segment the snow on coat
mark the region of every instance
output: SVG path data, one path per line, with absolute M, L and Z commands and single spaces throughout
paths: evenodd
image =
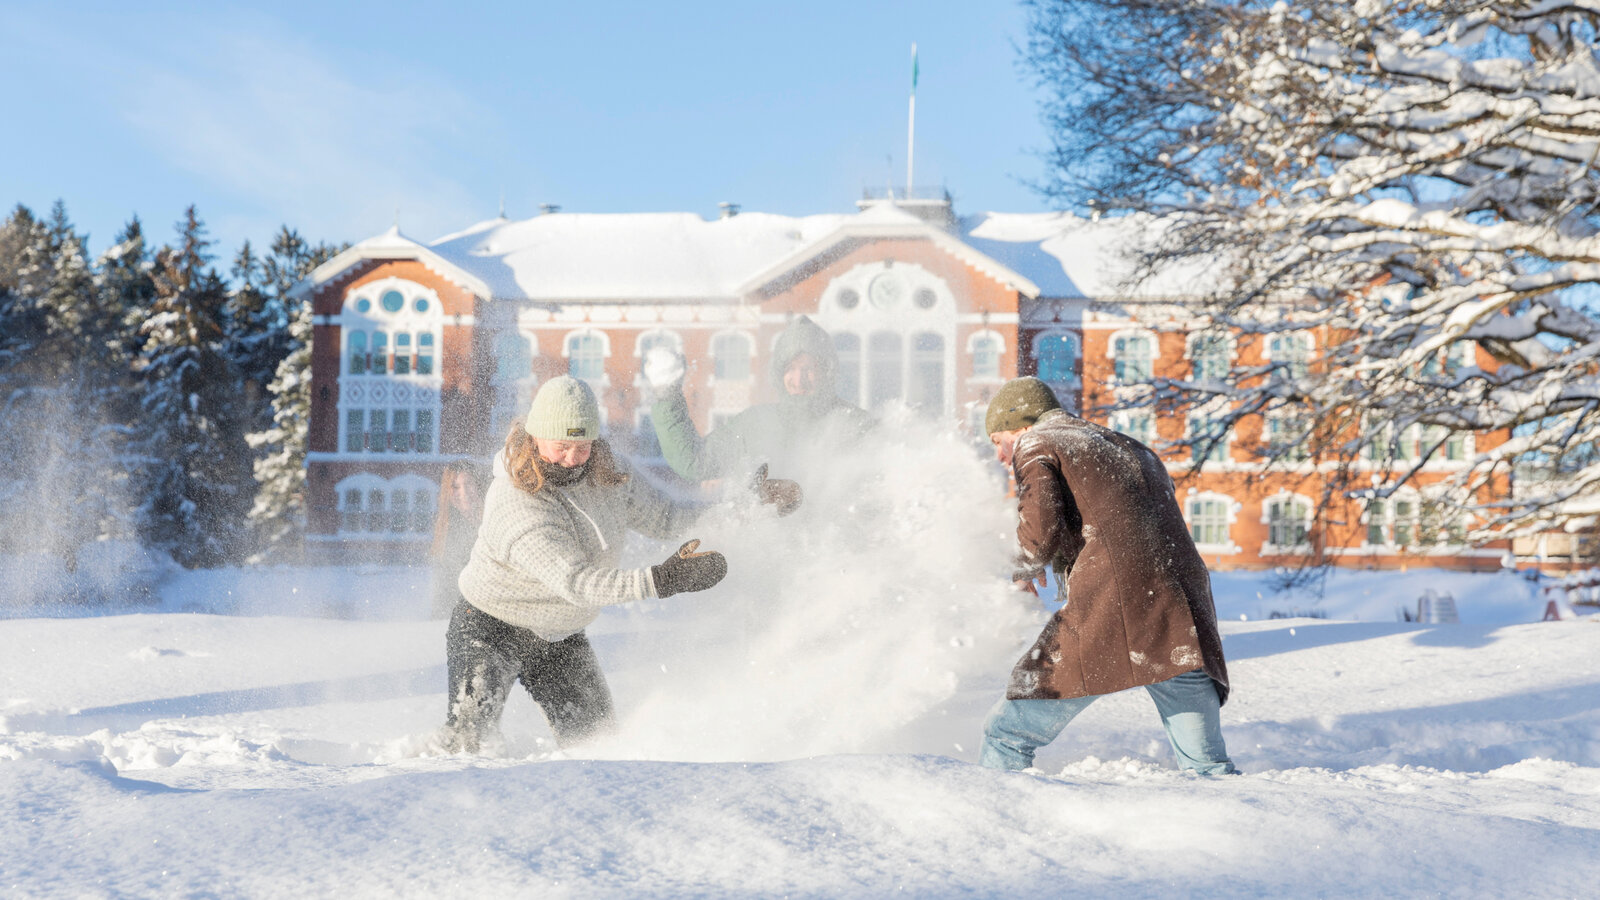
M 580 631 L 597 618 L 602 607 L 657 596 L 649 568 L 619 568 L 620 550 L 627 530 L 662 539 L 677 538 L 700 513 L 700 506 L 675 503 L 643 478 L 634 475 L 621 485 L 600 485 L 588 477 L 566 488 L 547 484 L 533 495 L 515 486 L 503 471 L 498 471 L 485 496 L 483 520 L 470 559 L 458 580 L 463 597 L 474 607 L 504 622 L 531 630 L 547 641 L 557 641 Z
M 1229 687 L 1208 572 L 1190 536 L 1175 497 L 1172 480 L 1156 454 L 1134 439 L 1058 410 L 1047 414 L 1017 440 L 1012 464 L 1018 489 L 1021 577 L 1036 575 L 1050 565 L 1056 572 L 1066 601 L 1013 671 L 1007 694 L 1008 699 L 1053 699 L 1100 695 L 1163 681 L 1199 667 L 1213 678 L 1225 703 Z

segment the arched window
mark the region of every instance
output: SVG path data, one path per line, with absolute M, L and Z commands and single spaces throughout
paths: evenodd
M 1265 505 L 1265 520 L 1268 527 L 1268 546 L 1282 550 L 1303 548 L 1307 545 L 1311 516 L 1311 503 L 1300 495 L 1282 494 L 1268 500 Z
M 437 507 L 437 486 L 428 479 L 414 474 L 403 475 L 391 480 L 369 473 L 360 473 L 342 480 L 336 487 L 336 494 L 339 498 L 340 531 L 370 539 L 404 538 L 411 541 L 431 534 Z
M 341 531 L 348 533 L 359 532 L 363 530 L 365 519 L 363 515 L 362 489 L 353 487 L 341 492 L 340 510 L 341 520 Z
M 1192 379 L 1196 381 L 1215 380 L 1222 380 L 1226 378 L 1231 368 L 1231 340 L 1224 334 L 1217 332 L 1202 332 L 1190 336 L 1188 340 L 1188 349 L 1192 367 Z
M 654 329 L 641 334 L 636 342 L 635 355 L 641 359 L 652 349 L 660 347 L 682 353 L 682 339 L 677 333 L 662 329 Z
M 1311 336 L 1304 332 L 1290 332 L 1272 335 L 1268 343 L 1268 358 L 1280 368 L 1274 369 L 1274 378 L 1302 379 L 1308 374 L 1312 348 Z
M 1074 381 L 1077 377 L 1076 372 L 1078 348 L 1076 337 L 1063 333 L 1042 334 L 1035 342 L 1035 354 L 1038 376 L 1041 380 L 1058 383 Z
M 906 399 L 909 406 L 931 414 L 941 414 L 944 410 L 945 351 L 943 337 L 933 333 L 920 333 L 913 336 L 910 379 Z
M 1112 429 L 1150 446 L 1154 443 L 1155 435 L 1152 413 L 1147 410 L 1129 410 L 1116 413 L 1112 416 Z
M 395 336 L 394 375 L 405 375 L 410 374 L 412 367 L 412 348 L 411 344 L 412 336 L 409 332 L 399 332 Z
M 422 284 L 393 277 L 359 285 L 348 292 L 336 322 L 347 334 L 345 374 L 353 376 L 341 386 L 338 403 L 341 432 L 337 442 L 343 453 L 436 453 L 436 430 L 441 408 L 437 371 L 444 318 L 435 291 Z M 363 493 L 363 502 L 369 506 L 371 498 Z
M 833 339 L 838 365 L 836 392 L 839 397 L 849 403 L 858 405 L 861 401 L 860 395 L 861 343 L 859 336 L 848 332 L 834 332 Z
M 374 331 L 372 335 L 371 343 L 370 372 L 375 375 L 386 375 L 388 370 L 388 358 L 387 333 L 383 331 Z
M 1124 383 L 1136 383 L 1148 381 L 1153 376 L 1154 342 L 1148 333 L 1123 333 L 1114 337 L 1112 343 L 1115 376 L 1118 381 Z
M 1367 501 L 1364 517 L 1366 521 L 1366 533 L 1365 544 L 1372 546 L 1383 546 L 1389 544 L 1388 531 L 1388 510 L 1386 501 L 1381 498 L 1373 498 Z
M 875 332 L 869 337 L 867 367 L 867 400 L 869 408 L 876 409 L 893 402 L 903 399 L 903 345 L 901 334 L 890 332 Z
M 368 351 L 368 336 L 365 331 L 353 330 L 348 333 L 348 355 L 347 374 L 356 375 L 365 375 L 369 368 Z
M 1268 452 L 1290 462 L 1304 462 L 1310 458 L 1309 440 L 1310 420 L 1296 411 L 1281 411 L 1267 414 L 1265 421 L 1265 435 Z
M 568 373 L 574 377 L 589 380 L 598 380 L 603 378 L 605 374 L 604 362 L 607 355 L 607 343 L 603 335 L 597 332 L 587 331 L 571 333 L 567 338 L 565 344 L 565 352 L 568 358 Z
M 1205 463 L 1219 463 L 1228 460 L 1229 430 L 1219 414 L 1203 410 L 1197 410 L 1190 413 L 1187 420 L 1192 462 L 1196 464 Z
M 434 364 L 435 342 L 434 335 L 430 332 L 423 332 L 418 335 L 418 341 L 416 371 L 417 375 L 428 376 L 434 374 Z
M 1201 494 L 1188 498 L 1186 508 L 1191 536 L 1195 544 L 1208 547 L 1222 547 L 1231 546 L 1229 530 L 1233 501 L 1225 496 L 1213 494 Z
M 1000 375 L 1000 363 L 1004 345 L 1002 339 L 992 332 L 981 332 L 972 336 L 967 345 L 972 357 L 973 377 L 979 379 L 998 379 Z
M 386 498 L 386 493 L 383 489 L 374 488 L 367 491 L 367 502 L 366 531 L 371 532 L 382 532 L 388 530 L 388 522 Z
M 714 364 L 714 378 L 720 381 L 748 381 L 751 375 L 752 342 L 749 336 L 741 333 L 727 332 L 715 336 L 712 341 L 712 352 Z

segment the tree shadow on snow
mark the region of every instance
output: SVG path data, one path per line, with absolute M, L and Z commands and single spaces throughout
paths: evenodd
M 1337 623 L 1321 624 L 1319 620 L 1285 620 L 1283 627 L 1260 631 L 1224 633 L 1224 653 L 1228 660 L 1260 658 L 1343 643 L 1353 643 L 1409 633 L 1414 644 L 1421 646 L 1475 649 L 1494 643 L 1501 625 L 1424 624 L 1408 623 Z
M 87 734 L 102 727 L 116 731 L 130 730 L 152 719 L 214 716 L 256 711 L 315 706 L 338 702 L 374 702 L 444 692 L 446 683 L 446 666 L 441 664 L 428 668 L 355 677 L 246 689 L 205 693 L 81 709 L 69 714 L 18 715 L 12 718 L 12 727 L 24 726 L 60 734 L 72 733 Z

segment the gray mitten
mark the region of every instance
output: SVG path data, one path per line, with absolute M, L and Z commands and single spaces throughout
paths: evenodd
M 678 593 L 707 590 L 717 584 L 727 575 L 727 562 L 723 555 L 714 551 L 697 551 L 700 541 L 696 539 L 684 543 L 677 552 L 661 564 L 651 568 L 658 597 L 663 599 Z

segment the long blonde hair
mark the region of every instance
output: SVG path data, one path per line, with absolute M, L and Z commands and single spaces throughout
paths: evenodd
M 512 483 L 522 490 L 534 495 L 541 490 L 545 482 L 534 438 L 528 435 L 522 423 L 515 423 L 505 441 L 504 463 Z M 630 476 L 619 467 L 606 439 L 600 438 L 593 441 L 590 457 L 587 464 L 589 468 L 588 477 L 604 487 L 624 484 Z

